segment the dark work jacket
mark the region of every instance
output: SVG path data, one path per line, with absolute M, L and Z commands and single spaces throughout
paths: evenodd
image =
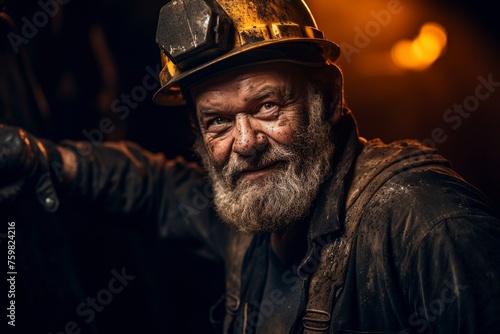
M 385 145 L 379 140 L 366 141 L 358 137 L 353 119 L 348 113 L 337 132 L 345 139 L 338 141 L 332 174 L 323 184 L 309 215 L 308 250 L 298 269 L 302 291 L 301 305 L 292 329 L 292 333 L 500 333 L 500 224 L 488 202 L 480 192 L 466 182 L 449 167 L 448 162 L 434 151 L 414 141 L 400 141 Z M 245 259 L 259 254 L 253 237 L 233 231 L 218 219 L 212 207 L 212 193 L 199 166 L 180 159 L 168 160 L 161 154 L 151 154 L 129 141 L 96 146 L 88 156 L 80 156 L 78 174 L 68 193 L 74 200 L 89 202 L 113 214 L 145 216 L 156 220 L 159 236 L 167 238 L 187 238 L 196 242 L 195 250 L 201 255 L 222 260 L 226 267 L 226 319 L 219 325 L 226 333 L 253 332 L 252 326 L 245 323 L 245 305 L 254 291 L 242 291 L 241 287 L 256 286 L 245 283 L 254 268 L 244 268 Z M 66 142 L 67 147 L 76 151 L 82 143 Z M 316 309 L 326 305 L 326 315 Z

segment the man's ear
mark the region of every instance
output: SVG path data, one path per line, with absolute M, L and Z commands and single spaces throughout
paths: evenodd
M 332 78 L 328 89 L 331 89 L 333 91 L 328 92 L 331 97 L 331 101 L 328 107 L 328 111 L 329 119 L 332 125 L 338 124 L 344 114 L 344 106 L 343 83 L 343 76 L 341 71 L 335 64 L 330 64 L 328 72 L 331 77 Z

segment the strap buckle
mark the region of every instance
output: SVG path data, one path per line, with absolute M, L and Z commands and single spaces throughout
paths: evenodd
M 330 325 L 331 317 L 330 313 L 321 310 L 313 309 L 306 309 L 305 315 L 302 320 L 304 328 L 308 330 L 320 332 L 329 330 Z

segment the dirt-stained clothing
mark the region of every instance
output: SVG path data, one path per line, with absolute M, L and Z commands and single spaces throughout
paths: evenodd
M 221 305 L 226 317 L 216 324 L 222 331 L 230 333 L 262 333 L 262 328 L 277 328 L 294 333 L 497 333 L 500 323 L 500 223 L 487 199 L 452 170 L 447 161 L 433 150 L 415 141 L 406 140 L 385 144 L 378 140 L 366 141 L 358 137 L 353 117 L 348 113 L 334 131 L 336 146 L 332 173 L 324 183 L 307 217 L 309 225 L 307 254 L 299 265 L 281 271 L 281 282 L 277 278 L 267 235 L 253 237 L 235 232 L 218 219 L 212 207 L 212 192 L 200 167 L 180 159 L 168 160 L 161 154 L 152 154 L 129 142 L 108 143 L 94 149 L 90 155 L 80 158 L 78 175 L 69 192 L 74 201 L 89 201 L 110 213 L 147 217 L 157 222 L 159 236 L 167 238 L 186 238 L 196 241 L 196 250 L 200 255 L 224 261 L 226 269 L 226 298 L 213 310 L 215 319 Z M 65 146 L 76 150 L 79 143 L 67 142 Z M 290 312 L 280 306 L 293 300 Z

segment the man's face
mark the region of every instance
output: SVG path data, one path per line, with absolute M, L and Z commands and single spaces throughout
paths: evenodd
M 320 96 L 314 94 L 293 66 L 282 63 L 273 63 L 234 70 L 194 86 L 191 91 L 201 132 L 196 148 L 202 159 L 214 187 L 216 208 L 221 218 L 243 232 L 258 233 L 281 230 L 305 216 L 328 170 L 333 146 L 328 139 L 328 124 L 322 120 L 311 121 L 311 112 L 323 114 L 323 102 Z

